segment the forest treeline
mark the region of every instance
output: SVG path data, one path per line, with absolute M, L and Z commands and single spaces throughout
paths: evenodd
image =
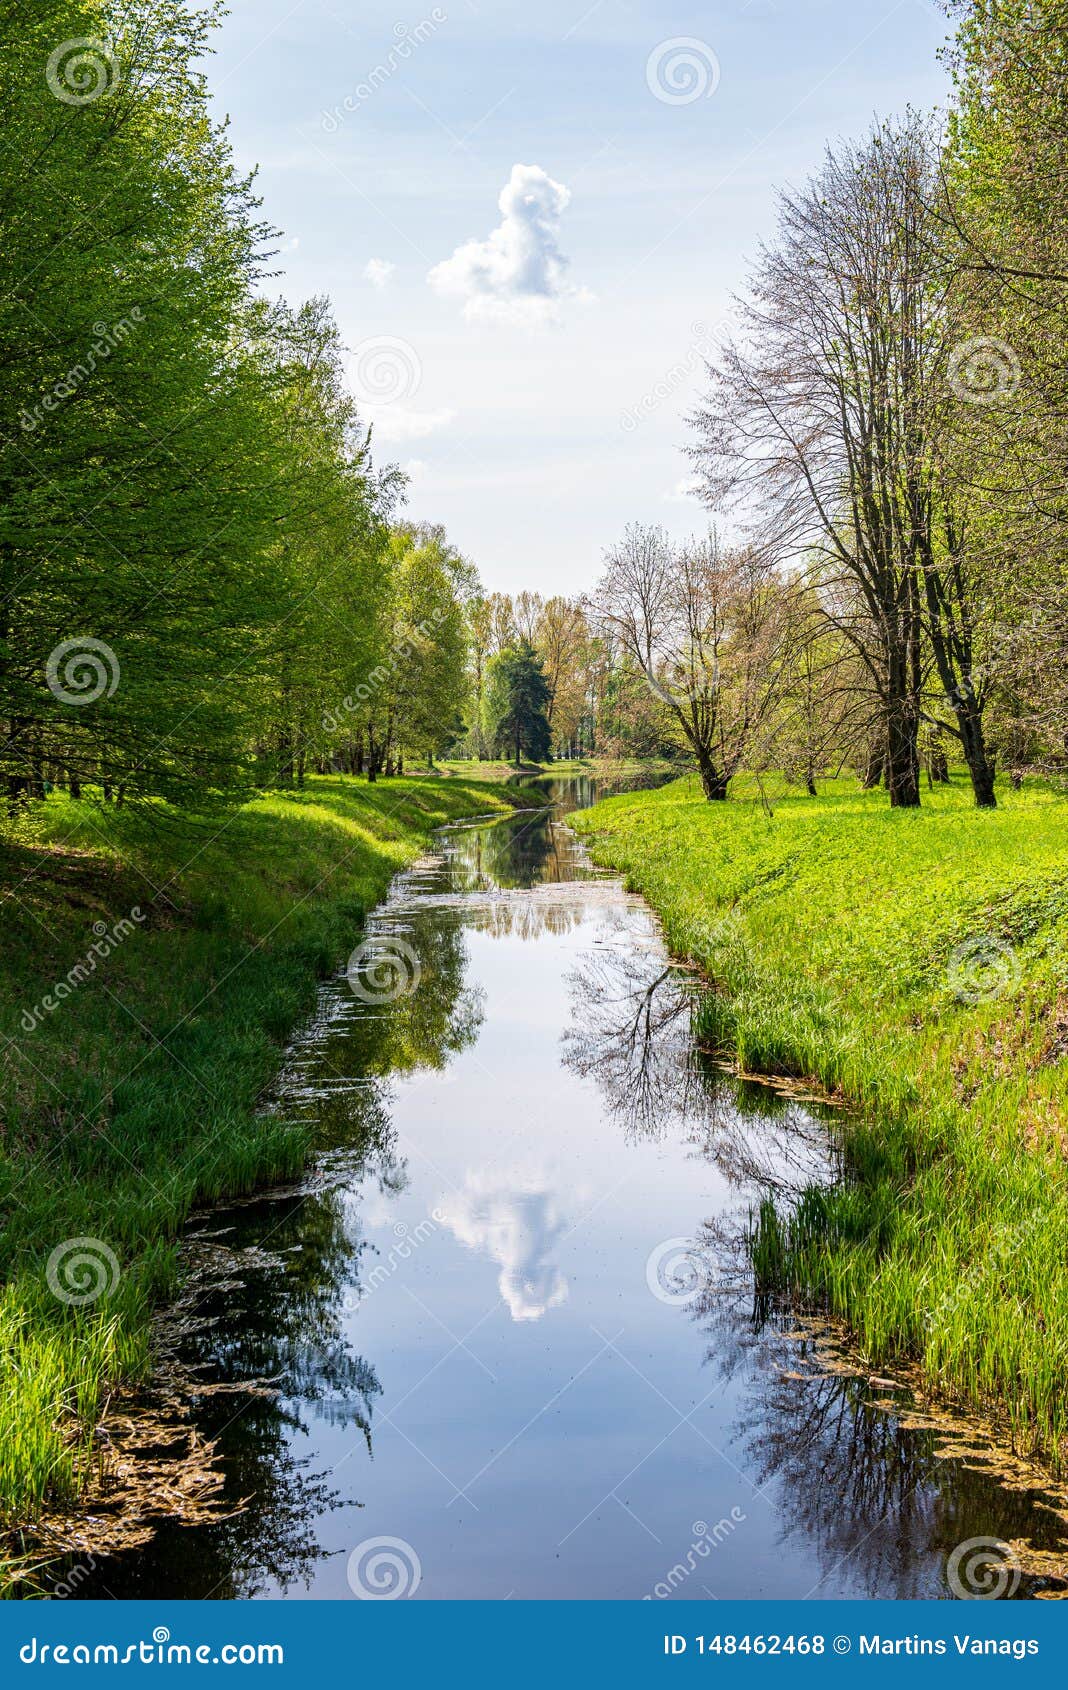
M 346 351 L 326 298 L 294 308 L 269 298 L 278 235 L 262 221 L 253 183 L 236 173 L 225 129 L 211 118 L 201 62 L 218 14 L 177 0 L 1 0 L 3 110 L 0 366 L 5 424 L 0 459 L 0 773 L 10 814 L 57 788 L 115 803 L 156 796 L 197 805 L 303 779 L 309 769 L 387 774 L 450 749 L 547 756 L 555 743 L 593 744 L 591 708 L 575 698 L 580 657 L 602 697 L 604 660 L 575 645 L 581 611 L 554 601 L 535 616 L 525 594 L 513 614 L 481 593 L 476 572 L 438 527 L 403 522 L 404 476 L 380 461 L 346 381 Z M 525 636 L 545 652 L 550 681 Z
M 171 0 L 4 0 L 0 377 L 6 396 L 0 466 L 0 773 L 14 814 L 59 787 L 108 802 L 158 797 L 202 804 L 334 769 L 377 777 L 439 755 L 692 754 L 709 797 L 724 797 L 738 769 L 780 768 L 807 788 L 849 763 L 903 806 L 962 758 L 981 806 L 993 804 L 996 769 L 1059 771 L 1066 765 L 1068 598 L 1064 549 L 1068 308 L 1066 181 L 1068 0 L 955 0 L 954 106 L 944 127 L 914 115 L 833 150 L 809 185 L 787 196 L 693 425 L 692 460 L 714 526 L 705 538 L 679 546 L 658 529 L 634 524 L 607 554 L 600 587 L 590 598 L 490 595 L 440 527 L 403 520 L 404 475 L 381 460 L 346 382 L 346 351 L 326 298 L 293 307 L 270 297 L 277 241 L 210 110 L 201 64 L 218 12 Z

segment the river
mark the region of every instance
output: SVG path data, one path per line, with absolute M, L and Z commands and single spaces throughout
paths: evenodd
M 782 1203 L 807 1183 L 840 1177 L 832 1112 L 731 1078 L 691 1044 L 692 977 L 671 965 L 649 908 L 593 867 L 563 818 L 599 795 L 591 778 L 547 782 L 553 809 L 447 830 L 432 855 L 398 877 L 347 972 L 323 987 L 315 1017 L 293 1045 L 270 1107 L 314 1121 L 319 1153 L 305 1182 L 194 1218 L 183 1246 L 190 1278 L 176 1345 L 193 1377 L 193 1421 L 223 1461 L 231 1518 L 195 1527 L 163 1522 L 149 1546 L 94 1561 L 71 1592 L 80 1597 L 548 1598 L 941 1597 L 959 1594 L 974 1540 L 1056 1547 L 1058 1523 L 1036 1488 L 1012 1484 L 908 1418 L 908 1397 L 830 1367 L 806 1327 L 755 1297 L 744 1243 L 749 1214 L 768 1191 Z M 1034 1596 L 1043 1580 L 1011 1569 L 1004 1594 Z

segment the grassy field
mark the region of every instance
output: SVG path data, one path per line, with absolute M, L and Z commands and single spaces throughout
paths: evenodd
M 282 1043 L 313 1002 L 317 980 L 337 966 L 359 939 L 364 913 L 382 896 L 393 873 L 421 851 L 435 828 L 452 819 L 511 807 L 501 790 L 457 777 L 364 783 L 314 778 L 302 792 L 269 795 L 224 818 L 200 819 L 159 808 L 139 812 L 52 799 L 22 838 L 0 842 L 3 951 L 0 966 L 0 1207 L 0 1271 L 0 1525 L 31 1520 L 46 1500 L 76 1496 L 92 1459 L 92 1431 L 106 1390 L 143 1375 L 150 1362 L 150 1310 L 173 1280 L 173 1237 L 195 1202 L 294 1173 L 309 1149 L 302 1128 L 255 1114 L 257 1099 L 278 1068 Z M 104 1282 L 105 1294 L 90 1301 L 69 1300 Z
M 737 783 L 727 804 L 707 805 L 691 778 L 652 792 L 614 798 L 573 819 L 601 862 L 623 872 L 659 911 L 673 951 L 696 962 L 713 982 L 699 1015 L 699 1036 L 747 1070 L 808 1077 L 864 1106 L 845 1118 L 848 1177 L 836 1190 L 811 1193 L 792 1217 L 763 1210 L 755 1229 L 755 1258 L 766 1279 L 845 1316 L 873 1364 L 916 1359 L 931 1384 L 959 1400 L 1004 1411 L 1021 1441 L 1065 1467 L 1068 1440 L 1068 799 L 1040 786 L 1000 790 L 997 812 L 975 811 L 963 776 L 925 794 L 921 811 L 890 812 L 884 793 L 863 794 L 851 778 L 825 784 L 818 799 Z

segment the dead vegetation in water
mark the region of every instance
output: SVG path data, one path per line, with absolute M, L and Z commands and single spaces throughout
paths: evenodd
M 5 1569 L 15 1585 L 38 1589 L 40 1574 L 63 1557 L 84 1556 L 96 1561 L 145 1546 L 165 1521 L 196 1528 L 220 1523 L 241 1513 L 249 1500 L 225 1497 L 225 1477 L 216 1441 L 202 1437 L 192 1420 L 194 1402 L 213 1395 L 264 1396 L 277 1394 L 278 1382 L 271 1379 L 228 1381 L 206 1380 L 185 1359 L 192 1339 L 204 1336 L 215 1323 L 202 1306 L 207 1291 L 216 1296 L 241 1289 L 247 1273 L 276 1263 L 278 1258 L 255 1246 L 236 1250 L 222 1242 L 223 1232 L 195 1235 L 183 1249 L 185 1271 L 178 1296 L 158 1315 L 155 1338 L 156 1366 L 151 1384 L 112 1396 L 95 1428 L 92 1453 L 83 1471 L 85 1490 L 77 1506 L 46 1509 L 30 1531 L 21 1532 L 10 1545 Z M 72 1425 L 71 1443 L 81 1441 Z
M 840 1327 L 823 1317 L 797 1315 L 794 1332 L 783 1334 L 810 1345 L 812 1364 L 804 1371 L 780 1369 L 780 1376 L 800 1384 L 835 1377 L 854 1379 L 869 1388 L 868 1407 L 894 1417 L 901 1431 L 932 1434 L 936 1459 L 991 1477 L 1001 1489 L 1028 1497 L 1033 1507 L 1053 1517 L 1066 1528 L 1065 1541 L 1055 1550 L 1040 1549 L 1022 1537 L 1006 1543 L 1014 1564 L 1022 1574 L 1052 1581 L 1056 1587 L 1037 1593 L 1037 1599 L 1068 1600 L 1068 1487 L 1056 1481 L 1047 1467 L 1014 1447 L 1011 1429 L 1003 1419 L 960 1409 L 933 1393 L 918 1366 L 904 1363 L 895 1367 L 895 1378 L 874 1373 Z

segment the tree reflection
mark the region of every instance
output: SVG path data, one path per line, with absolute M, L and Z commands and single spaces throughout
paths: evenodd
M 957 1456 L 942 1456 L 937 1432 L 903 1425 L 901 1415 L 886 1405 L 885 1388 L 872 1388 L 864 1377 L 828 1369 L 825 1350 L 799 1334 L 789 1310 L 775 1311 L 768 1320 L 748 1319 L 743 1299 L 709 1295 L 698 1312 L 713 1340 L 707 1358 L 726 1373 L 745 1375 L 746 1386 L 735 1430 L 746 1475 L 762 1489 L 777 1484 L 784 1493 L 779 1506 L 786 1554 L 793 1539 L 804 1539 L 797 1552 L 816 1561 L 812 1595 L 825 1594 L 824 1582 L 847 1568 L 850 1581 L 872 1598 L 921 1599 L 954 1594 L 946 1579 L 946 1564 L 953 1551 L 968 1539 L 1024 1540 L 1041 1550 L 1056 1550 L 1060 1537 L 1056 1516 L 1035 1506 L 1037 1492 L 1006 1486 L 993 1467 L 983 1470 Z M 1032 1596 L 1049 1581 L 1022 1574 L 1016 1596 Z
M 689 1034 L 691 999 L 680 986 L 678 973 L 655 956 L 607 946 L 586 956 L 567 978 L 572 1005 L 571 1023 L 563 1038 L 564 1062 L 576 1075 L 596 1081 L 610 1115 L 622 1123 L 625 1139 L 660 1139 L 703 1090 L 693 1071 Z
M 455 892 L 468 894 L 493 888 L 526 890 L 540 883 L 562 883 L 588 878 L 591 868 L 571 834 L 557 824 L 558 819 L 550 808 L 517 813 L 493 826 L 451 831 L 448 842 L 449 862 Z
M 694 1251 L 710 1268 L 707 1288 L 690 1306 L 691 1317 L 709 1337 L 705 1363 L 742 1386 L 742 1407 L 735 1426 L 738 1464 L 758 1488 L 781 1487 L 784 1553 L 814 1561 L 813 1594 L 853 1582 L 872 1597 L 922 1598 L 952 1594 L 944 1578 L 951 1551 L 969 1538 L 1026 1539 L 1039 1549 L 1057 1548 L 1057 1517 L 1035 1508 L 1035 1493 L 1007 1488 L 995 1474 L 940 1455 L 936 1433 L 902 1425 L 901 1416 L 874 1403 L 878 1393 L 862 1378 L 831 1370 L 813 1341 L 799 1332 L 792 1309 L 756 1291 L 749 1250 L 751 1215 L 769 1194 L 788 1206 L 837 1169 L 829 1122 L 817 1119 L 811 1108 L 762 1085 L 740 1082 L 691 1046 L 692 983 L 665 963 L 658 949 L 640 949 L 641 930 L 624 924 L 611 942 L 590 953 L 570 975 L 571 1027 L 564 1037 L 564 1060 L 573 1071 L 594 1081 L 627 1140 L 661 1140 L 670 1133 L 683 1133 L 696 1157 L 715 1166 L 738 1196 L 734 1206 L 696 1231 Z M 1016 1594 L 1033 1596 L 1041 1581 L 1024 1574 Z
M 610 1116 L 620 1121 L 626 1141 L 659 1140 L 682 1130 L 700 1159 L 713 1163 L 733 1186 L 798 1191 L 829 1163 L 828 1130 L 807 1110 L 771 1089 L 739 1081 L 693 1045 L 691 1027 L 696 998 L 692 979 L 665 961 L 658 947 L 639 948 L 640 930 L 624 921 L 612 940 L 583 958 L 567 979 L 572 1003 L 571 1024 L 563 1038 L 564 1062 L 574 1072 L 597 1083 Z

